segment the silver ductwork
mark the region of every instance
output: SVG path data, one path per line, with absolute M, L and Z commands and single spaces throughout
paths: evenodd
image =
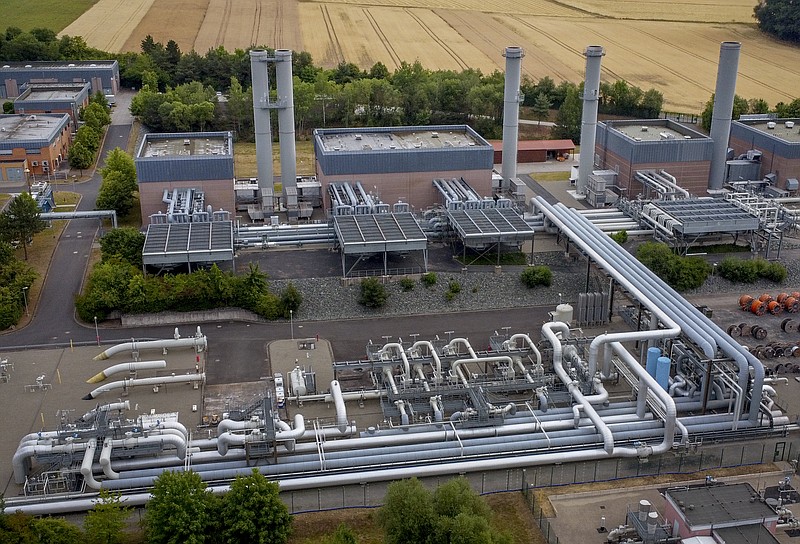
M 709 191 L 717 191 L 722 189 L 724 182 L 727 156 L 734 100 L 741 43 L 737 42 L 722 42 L 720 52 L 711 128 L 710 135 L 713 141 L 712 157 L 708 187 Z
M 605 53 L 602 46 L 588 46 L 584 52 L 586 59 L 586 70 L 583 97 L 583 101 L 579 166 L 576 189 L 578 194 L 586 194 L 588 178 L 594 167 L 594 155 L 599 98 L 599 91 L 601 68 L 601 60 Z
M 501 173 L 505 184 L 517 177 L 518 128 L 519 120 L 519 110 L 521 99 L 520 87 L 521 73 L 521 61 L 524 56 L 523 48 L 516 46 L 508 46 L 505 50 L 503 55 L 506 59 L 504 98 L 503 131 L 503 153 Z

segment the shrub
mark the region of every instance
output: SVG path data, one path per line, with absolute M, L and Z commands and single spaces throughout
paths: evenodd
M 529 266 L 521 273 L 520 278 L 521 281 L 526 287 L 531 288 L 538 286 L 550 286 L 552 283 L 552 272 L 547 266 Z
M 461 292 L 461 285 L 458 281 L 454 280 L 450 280 L 448 284 L 448 291 L 453 292 L 451 293 L 457 294 Z
M 369 308 L 380 308 L 384 306 L 388 298 L 388 293 L 384 285 L 376 278 L 366 278 L 361 282 L 360 289 L 360 296 L 358 300 L 358 303 Z
M 446 301 L 452 301 L 455 297 L 457 293 L 449 290 L 445 292 L 444 296 Z
M 406 292 L 413 290 L 415 286 L 415 281 L 412 279 L 408 277 L 403 277 L 400 281 L 399 283 L 403 291 Z
M 753 283 L 759 278 L 765 278 L 777 283 L 784 281 L 787 275 L 786 269 L 782 264 L 775 262 L 771 263 L 761 258 L 755 259 L 742 259 L 729 257 L 720 262 L 718 269 L 720 276 L 733 282 L 740 283 Z
M 615 233 L 610 235 L 611 238 L 619 244 L 621 245 L 625 244 L 628 240 L 628 235 L 627 231 L 623 229 Z
M 297 312 L 303 300 L 303 296 L 297 289 L 292 282 L 289 282 L 283 290 L 281 294 L 281 303 L 283 311 L 283 318 L 289 317 L 290 312 Z
M 710 274 L 713 267 L 702 259 L 695 257 L 682 257 L 675 254 L 665 243 L 648 242 L 641 245 L 637 251 L 637 258 L 665 282 L 678 291 L 693 289 L 702 285 Z
M 787 270 L 781 263 L 773 262 L 768 265 L 762 274 L 763 277 L 772 281 L 776 283 L 781 283 L 786 279 L 787 275 Z
M 421 281 L 425 287 L 431 287 L 436 284 L 438 279 L 437 275 L 433 272 L 429 272 L 421 276 Z

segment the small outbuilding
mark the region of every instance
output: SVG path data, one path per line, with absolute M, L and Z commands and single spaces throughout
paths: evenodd
M 545 162 L 548 160 L 565 160 L 573 155 L 576 147 L 573 141 L 568 139 L 560 140 L 524 140 L 518 142 L 517 155 L 517 163 L 528 163 Z M 492 140 L 490 142 L 494 150 L 494 164 L 502 164 L 502 146 L 503 144 L 501 140 Z

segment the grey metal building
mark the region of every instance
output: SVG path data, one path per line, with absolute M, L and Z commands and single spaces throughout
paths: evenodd
M 22 114 L 33 114 L 66 113 L 71 116 L 73 124 L 78 127 L 80 109 L 88 104 L 91 88 L 89 83 L 65 83 L 43 84 L 36 83 L 25 85 L 25 90 L 13 101 L 15 113 Z
M 643 185 L 634 177 L 637 170 L 665 170 L 675 177 L 679 185 L 695 195 L 705 195 L 707 191 L 713 143 L 709 137 L 691 128 L 668 119 L 609 121 L 598 123 L 594 165 L 597 169 L 617 172 L 616 185 L 621 188 L 624 196 L 634 198 L 643 191 Z
M 729 147 L 734 150 L 735 157 L 746 153 L 751 150 L 755 150 L 761 153 L 760 179 L 774 174 L 774 184 L 781 189 L 792 191 L 798 190 L 798 179 L 800 179 L 800 119 L 765 119 L 732 121 Z
M 405 202 L 416 208 L 427 208 L 440 200 L 431 181 L 436 178 L 464 178 L 471 187 L 484 196 L 491 195 L 491 174 L 493 163 L 493 147 L 468 125 L 443 125 L 426 127 L 369 127 L 354 129 L 318 129 L 314 131 L 316 173 L 324 195 L 328 194 L 328 185 L 333 182 L 361 182 L 367 190 L 373 191 L 385 203 Z
M 165 209 L 165 191 L 171 192 L 175 189 L 192 188 L 205 193 L 205 202 L 214 210 L 223 209 L 229 211 L 234 211 L 234 171 L 232 134 L 228 132 L 201 132 L 197 133 L 157 133 L 145 135 L 134 159 L 139 187 L 142 220 Z
M 59 62 L 48 61 L 26 62 L 4 62 L 0 67 L 0 98 L 14 98 L 21 94 L 23 85 L 27 83 L 91 83 L 91 93 L 101 92 L 108 96 L 112 97 L 118 93 L 120 84 L 119 67 L 117 60 L 95 60 L 93 61 Z

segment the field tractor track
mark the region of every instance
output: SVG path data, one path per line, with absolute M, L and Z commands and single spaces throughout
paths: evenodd
M 549 55 L 545 55 L 539 54 L 539 50 L 535 47 L 525 48 L 525 55 L 535 59 L 537 65 L 544 66 L 549 69 L 547 70 L 562 81 L 566 81 L 570 79 L 570 77 L 564 74 L 551 63 L 548 59 Z M 493 20 L 499 24 L 500 26 L 505 28 L 505 22 L 498 16 L 493 16 Z
M 225 37 L 232 10 L 231 0 L 225 0 L 224 9 L 223 15 L 220 21 L 214 46 L 216 47 L 225 43 Z
M 453 58 L 462 70 L 467 70 L 469 66 L 445 41 L 438 37 L 434 31 L 415 13 L 410 8 L 404 8 L 404 10 L 411 18 L 415 20 L 420 27 L 445 51 L 446 51 L 451 58 Z
M 284 17 L 284 13 L 283 0 L 279 0 L 275 3 L 276 7 L 275 22 L 274 27 L 273 44 L 276 49 L 283 47 L 283 29 L 285 24 Z
M 254 46 L 260 45 L 259 42 L 259 36 L 261 21 L 262 4 L 262 0 L 255 0 L 255 4 L 254 17 L 253 25 L 251 31 L 250 44 Z
M 119 25 L 117 30 L 109 42 L 109 46 L 113 46 L 106 49 L 110 51 L 120 49 L 114 45 L 120 38 L 123 32 L 125 32 L 125 38 L 121 40 L 121 44 L 124 44 L 130 34 L 131 30 L 137 26 L 138 22 L 144 17 L 139 14 L 144 10 L 146 14 L 152 4 L 148 4 L 146 10 L 143 4 L 130 15 L 123 24 Z
M 390 41 L 379 25 L 368 7 L 363 7 L 362 11 L 365 17 L 370 23 L 374 31 L 381 41 L 382 44 L 391 58 L 395 68 L 399 68 L 402 62 L 402 60 L 395 50 Z
M 337 64 L 345 62 L 345 57 L 340 43 L 335 31 L 334 27 L 328 8 L 327 4 L 322 4 L 320 7 L 325 24 L 330 43 L 332 47 L 332 52 L 335 58 Z
M 708 58 L 689 49 L 663 39 L 644 30 L 636 29 L 641 33 L 674 49 L 676 49 L 696 59 L 710 63 L 712 66 L 716 66 L 716 58 Z M 770 89 L 776 92 L 786 94 L 786 90 L 778 88 L 768 84 L 764 81 L 745 74 L 739 73 L 739 77 L 750 81 L 756 84 Z M 748 51 L 748 56 L 766 63 L 772 62 L 770 59 L 753 54 Z M 796 76 L 800 76 L 800 71 L 787 69 L 786 71 Z M 718 42 L 709 38 L 703 37 L 703 38 L 716 44 Z M 733 34 L 737 34 L 734 30 Z M 741 37 L 742 35 L 738 34 Z
M 644 54 L 613 39 L 606 35 L 599 32 L 595 29 L 588 28 L 583 25 L 578 25 L 595 34 L 609 43 L 613 44 L 637 57 L 641 58 L 654 65 L 659 65 L 657 60 Z M 709 88 L 701 82 L 685 75 L 679 71 L 668 67 L 662 64 L 661 69 L 694 86 L 708 92 L 714 92 Z

